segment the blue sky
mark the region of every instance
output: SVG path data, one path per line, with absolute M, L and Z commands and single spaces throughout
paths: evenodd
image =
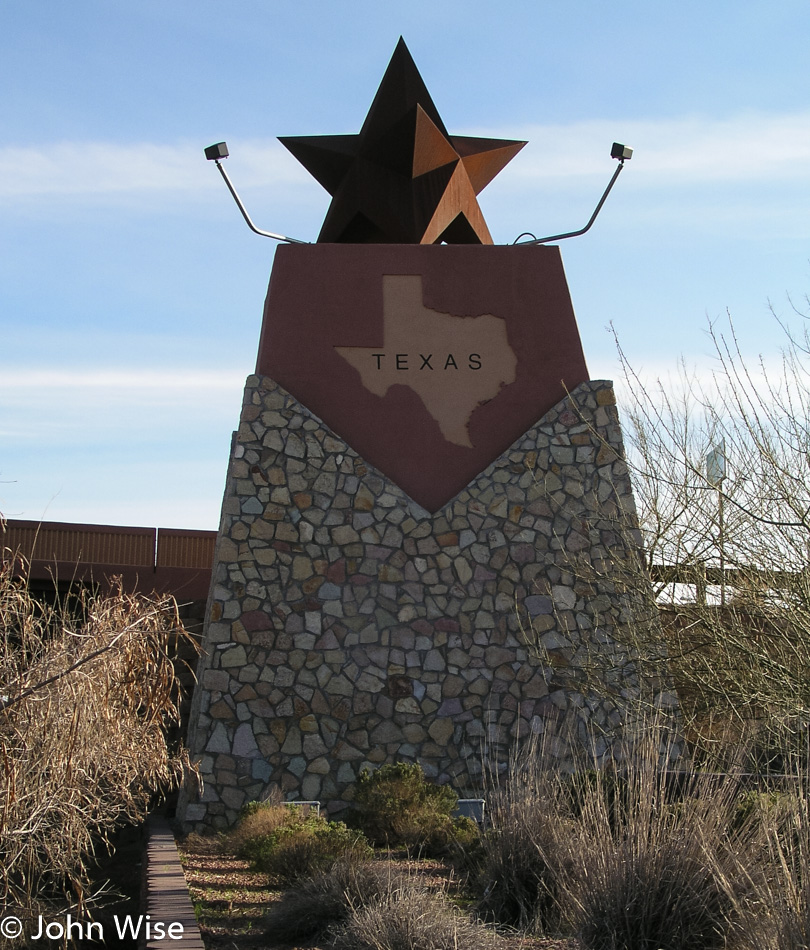
M 224 138 L 232 151 L 227 168 L 258 226 L 314 241 L 330 198 L 275 140 L 275 136 L 358 132 L 399 35 L 403 35 L 450 133 L 529 139 L 529 144 L 479 198 L 496 243 L 509 243 L 524 230 L 547 235 L 583 226 L 614 168 L 608 150 L 615 139 L 636 149 L 592 232 L 560 244 L 592 378 L 614 378 L 619 374 L 611 323 L 635 367 L 649 375 L 669 372 L 682 354 L 689 364 L 711 367 L 706 324 L 730 311 L 747 353 L 773 355 L 780 341 L 768 304 L 784 315 L 810 290 L 810 4 L 805 0 L 686 2 L 562 0 L 403 0 L 399 3 L 250 0 L 73 0 L 0 0 L 0 130 L 0 513 L 16 518 L 194 528 L 217 528 L 231 431 L 236 426 L 244 380 L 254 367 L 264 296 L 276 244 L 249 232 L 202 148 Z

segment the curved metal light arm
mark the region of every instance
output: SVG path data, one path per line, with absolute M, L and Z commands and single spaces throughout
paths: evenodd
M 218 169 L 249 228 L 256 234 L 283 242 L 301 244 L 307 244 L 307 242 L 272 232 L 261 230 L 254 225 L 220 160 L 228 156 L 226 143 L 220 143 L 205 150 L 206 158 L 213 159 Z M 216 157 L 211 153 L 213 149 L 218 149 L 219 153 Z
M 611 155 L 619 159 L 619 163 L 587 224 L 579 230 L 553 235 L 539 239 L 519 242 L 519 238 L 513 243 L 522 245 L 534 245 L 557 241 L 581 235 L 587 232 L 594 223 L 606 200 L 624 166 L 624 161 L 632 156 L 632 150 L 615 142 Z

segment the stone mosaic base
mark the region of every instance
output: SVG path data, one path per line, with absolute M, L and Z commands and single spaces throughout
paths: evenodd
M 242 805 L 278 785 L 287 798 L 319 799 L 334 811 L 346 806 L 360 770 L 391 760 L 419 761 L 428 776 L 464 791 L 475 787 L 483 763 L 503 765 L 516 739 L 532 734 L 552 734 L 561 760 L 571 752 L 560 723 L 576 721 L 580 738 L 615 734 L 628 707 L 646 687 L 638 682 L 633 657 L 617 645 L 620 629 L 650 597 L 643 584 L 617 586 L 611 567 L 637 557 L 631 493 L 611 383 L 584 382 L 434 516 L 418 506 L 268 377 L 252 376 L 247 381 L 242 416 L 230 463 L 189 741 L 205 782 L 204 794 L 181 807 L 187 829 L 231 825 Z

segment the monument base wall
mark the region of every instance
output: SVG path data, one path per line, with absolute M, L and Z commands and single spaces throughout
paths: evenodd
M 582 383 L 434 515 L 421 508 L 269 377 L 252 375 L 247 382 L 241 420 L 229 466 L 189 742 L 205 783 L 201 797 L 183 800 L 180 815 L 187 829 L 229 826 L 242 806 L 277 785 L 287 799 L 322 800 L 333 813 L 347 806 L 360 770 L 399 760 L 419 762 L 428 776 L 463 793 L 480 789 L 482 768 L 503 768 L 517 740 L 545 735 L 562 768 L 571 761 L 576 744 L 601 758 L 642 703 L 672 702 L 659 681 L 640 681 L 633 644 L 641 635 L 656 637 L 657 615 L 639 560 L 639 540 L 612 386 L 604 381 Z

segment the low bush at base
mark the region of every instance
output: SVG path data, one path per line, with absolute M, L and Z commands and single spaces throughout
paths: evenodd
M 234 853 L 244 856 L 243 851 L 250 841 L 268 836 L 289 823 L 293 816 L 290 806 L 284 805 L 280 791 L 273 789 L 269 798 L 263 801 L 247 803 L 241 810 L 237 824 L 228 831 L 226 838 L 228 846 Z
M 373 772 L 362 771 L 355 789 L 355 811 L 351 819 L 374 845 L 392 848 L 401 847 L 427 856 L 443 853 L 459 835 L 470 837 L 470 825 L 469 821 L 454 821 L 451 815 L 459 800 L 452 788 L 428 782 L 419 764 L 396 763 L 382 766 Z
M 658 849 L 631 839 L 606 852 L 601 860 L 595 855 L 589 879 L 578 888 L 579 900 L 575 917 L 581 942 L 585 950 L 635 950 L 640 947 L 654 947 L 658 950 L 721 950 L 726 946 L 734 909 L 733 899 L 716 872 L 705 859 L 696 840 L 674 840 Z
M 810 942 L 810 806 L 804 784 L 783 782 L 781 791 L 753 790 L 737 769 L 711 768 L 703 773 L 684 764 L 675 777 L 663 768 L 669 760 L 666 743 L 653 733 L 647 747 L 642 737 L 623 761 L 597 769 L 590 763 L 572 775 L 563 775 L 530 750 L 488 795 L 490 830 L 469 840 L 464 848 L 469 888 L 461 900 L 471 900 L 474 912 L 490 924 L 513 928 L 527 937 L 575 937 L 581 950 L 808 950 Z M 249 839 L 243 850 L 282 881 L 294 883 L 297 890 L 284 896 L 268 917 L 269 933 L 292 941 L 327 940 L 334 950 L 424 950 L 495 948 L 509 943 L 453 907 L 442 887 L 427 889 L 418 876 L 395 872 L 389 862 L 356 861 L 352 856 L 372 853 L 354 831 L 275 806 L 277 814 L 260 815 L 262 805 L 243 818 L 243 830 L 263 824 L 268 833 Z M 337 848 L 353 840 L 348 859 L 335 857 Z M 322 866 L 328 870 L 304 881 Z M 387 800 L 392 813 L 397 797 Z
M 400 870 L 390 861 L 360 861 L 351 857 L 339 860 L 328 870 L 300 883 L 271 908 L 265 922 L 267 933 L 276 941 L 299 942 L 333 938 L 332 950 L 495 950 L 502 944 L 491 930 L 467 917 L 447 900 L 444 890 L 430 889 L 410 873 Z
M 740 808 L 740 783 L 735 774 L 687 772 L 679 785 L 668 781 L 665 765 L 670 760 L 667 733 L 654 726 L 639 736 L 630 756 L 619 764 L 597 767 L 586 759 L 572 775 L 564 775 L 544 753 L 543 743 L 528 744 L 490 793 L 490 828 L 482 838 L 477 872 L 471 875 L 478 913 L 485 919 L 538 936 L 563 932 L 577 937 L 583 950 L 718 950 L 732 944 L 741 950 L 744 930 L 750 929 L 752 907 L 763 908 L 756 891 L 761 874 L 757 869 L 762 848 L 757 829 Z
M 359 859 L 371 856 L 372 851 L 361 832 L 349 828 L 342 822 L 330 822 L 316 814 L 303 814 L 298 808 L 280 804 L 271 803 L 247 811 L 234 832 L 238 855 L 248 860 L 255 869 L 268 874 L 282 885 L 292 885 L 330 868 L 341 858 L 352 856 Z

